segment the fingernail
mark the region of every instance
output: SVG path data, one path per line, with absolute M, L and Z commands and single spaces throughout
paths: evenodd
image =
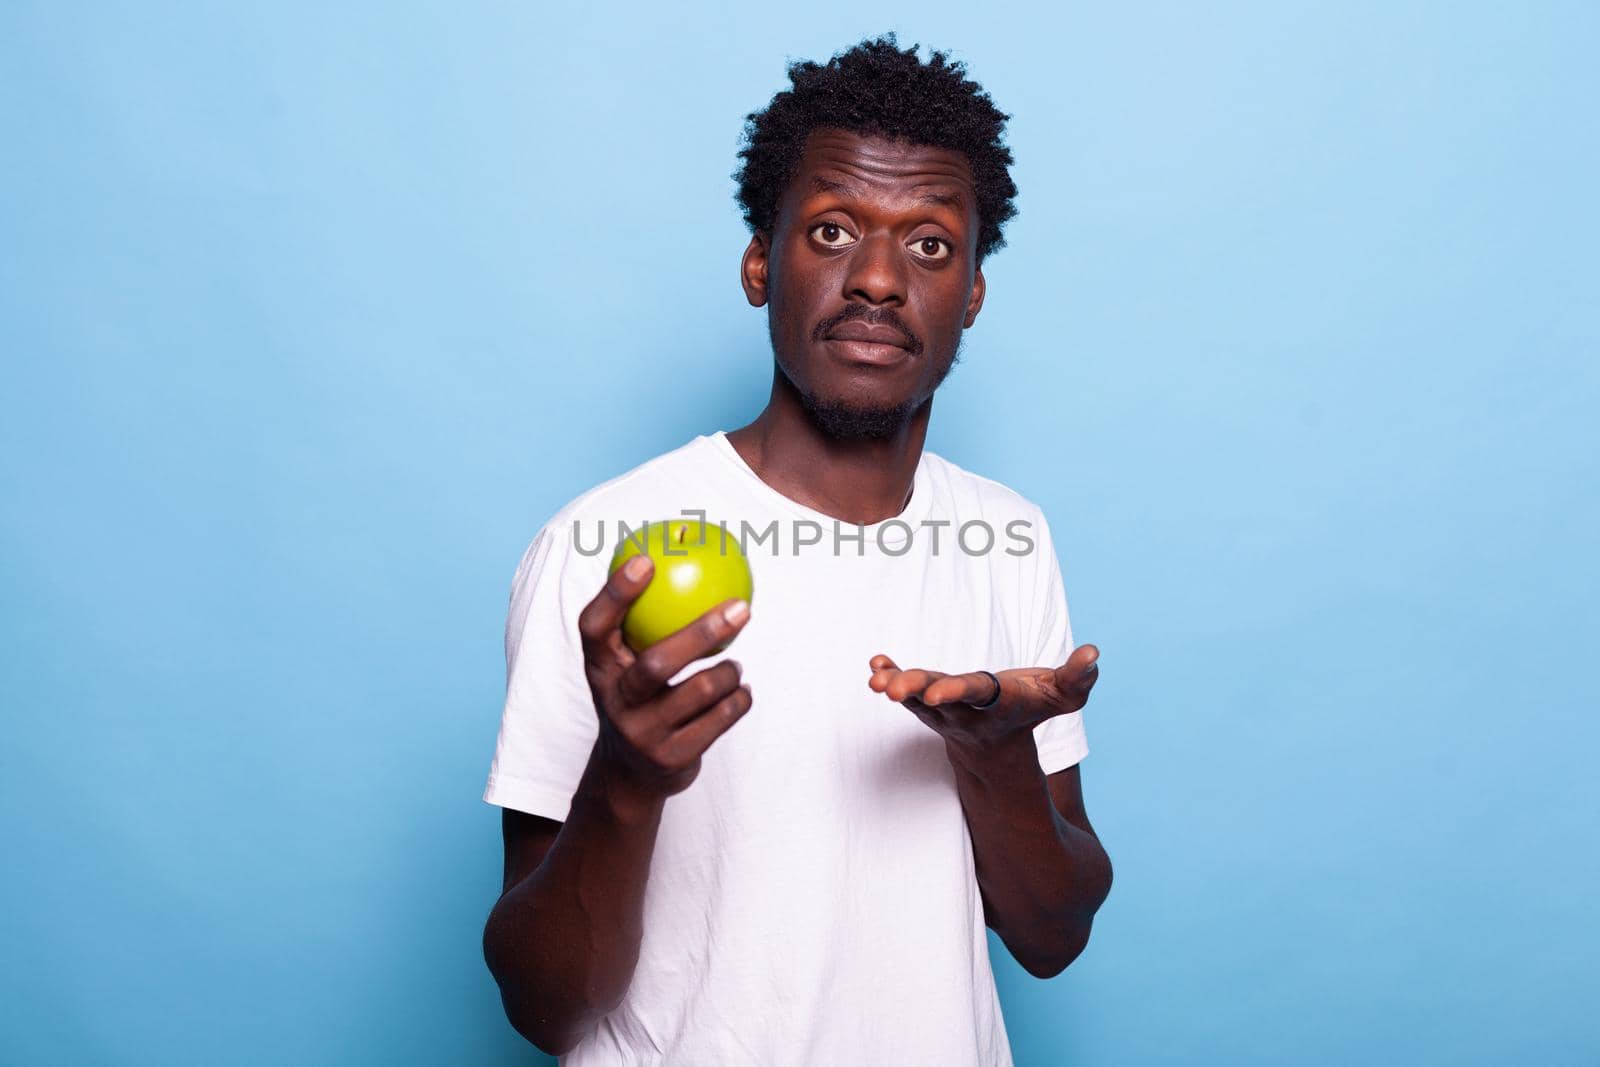
M 1098 657 L 1096 660 L 1092 661 L 1084 668 L 1082 673 L 1086 676 L 1094 673 L 1098 668 Z
M 651 565 L 648 557 L 642 555 L 633 557 L 623 566 L 624 575 L 631 580 L 639 580 Z
M 749 604 L 741 599 L 724 610 L 724 620 L 731 625 L 736 625 L 744 621 L 749 613 Z

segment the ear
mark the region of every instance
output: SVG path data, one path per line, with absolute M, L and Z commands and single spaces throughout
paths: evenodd
M 741 283 L 749 303 L 752 307 L 763 307 L 769 299 L 768 281 L 770 240 L 764 232 L 757 230 L 753 235 L 741 259 Z
M 971 328 L 983 304 L 986 286 L 981 267 L 975 270 L 972 290 L 965 313 L 963 328 Z

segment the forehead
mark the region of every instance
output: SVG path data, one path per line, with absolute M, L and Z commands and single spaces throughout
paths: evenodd
M 975 180 L 964 152 L 834 129 L 818 129 L 809 135 L 787 194 L 798 202 L 823 193 L 905 199 L 930 194 L 958 209 L 976 210 Z

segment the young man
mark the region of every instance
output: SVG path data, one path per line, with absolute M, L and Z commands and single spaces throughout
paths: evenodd
M 741 263 L 749 303 L 767 307 L 775 364 L 770 403 L 748 426 L 697 438 L 577 497 L 540 529 L 515 574 L 506 638 L 509 688 L 486 800 L 504 808 L 505 884 L 485 931 L 486 956 L 515 1029 L 566 1064 L 833 1064 L 998 1065 L 1012 1062 L 987 951 L 986 925 L 1033 975 L 1054 976 L 1081 952 L 1111 881 L 1110 864 L 1085 815 L 1077 765 L 1087 751 L 1080 711 L 1097 676 L 1094 646 L 1073 647 L 1058 558 L 1042 511 L 1016 492 L 923 450 L 933 400 L 984 300 L 982 265 L 1014 211 L 1002 112 L 940 52 L 924 63 L 885 36 L 818 64 L 791 65 L 791 86 L 749 119 L 738 193 L 753 235 Z M 621 642 L 620 621 L 653 576 L 648 566 L 606 574 L 618 524 L 679 518 L 692 509 L 747 539 L 756 605 L 732 600 L 637 655 Z M 727 656 L 702 663 L 732 636 Z

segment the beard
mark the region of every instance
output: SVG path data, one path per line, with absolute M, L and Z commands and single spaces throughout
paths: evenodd
M 841 441 L 869 439 L 874 441 L 891 439 L 904 428 L 920 404 L 912 399 L 897 405 L 883 406 L 858 405 L 842 400 L 823 399 L 802 391 L 800 397 L 804 411 L 814 426 L 829 438 Z
M 912 418 L 943 382 L 959 361 L 963 338 L 958 342 L 956 351 L 932 384 L 927 396 L 910 398 L 897 404 L 871 404 L 821 396 L 803 387 L 779 365 L 780 370 L 798 395 L 805 413 L 814 426 L 827 437 L 839 441 L 891 439 L 903 430 Z

